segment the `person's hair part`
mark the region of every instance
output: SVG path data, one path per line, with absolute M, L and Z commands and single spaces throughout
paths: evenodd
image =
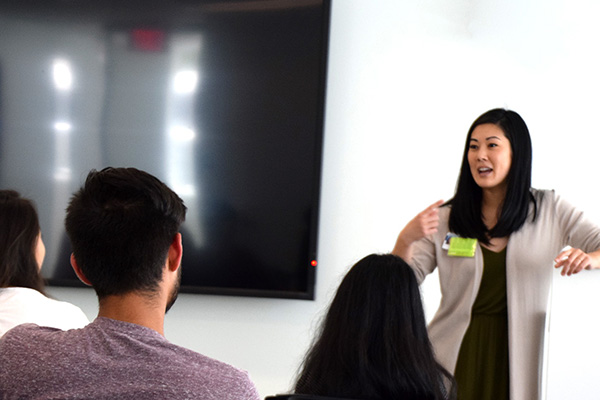
M 454 389 L 453 380 L 450 374 L 436 362 L 428 336 L 425 318 L 418 285 L 412 269 L 400 258 L 391 254 L 379 255 L 373 254 L 362 259 L 352 267 L 342 281 L 323 321 L 319 332 L 301 367 L 295 387 L 295 393 L 351 398 L 388 399 L 396 398 L 409 399 L 447 399 L 453 397 L 453 391 L 447 393 L 446 387 Z
M 36 258 L 36 249 L 40 228 L 38 214 L 32 201 L 23 197 L 15 190 L 0 190 L 0 287 L 24 287 L 34 289 L 44 294 L 44 283 L 39 271 L 40 267 Z
M 169 247 L 185 218 L 186 208 L 181 200 L 176 194 L 157 178 L 143 171 L 133 168 L 114 168 L 110 167 L 99 171 L 91 170 L 82 188 L 73 195 L 68 206 L 65 224 L 72 246 L 74 257 L 80 269 L 92 285 L 100 299 L 109 295 L 117 295 L 133 292 L 145 293 L 151 295 L 155 292 L 161 279 Z
M 534 205 L 533 220 L 537 212 L 537 205 L 531 191 L 532 155 L 532 146 L 529 131 L 523 119 L 514 111 L 499 108 L 487 111 L 476 119 L 471 126 L 467 134 L 461 167 L 454 196 L 447 204 L 451 204 L 449 223 L 450 231 L 464 237 L 475 238 L 487 245 L 490 238 L 507 236 L 516 231 L 524 224 L 528 216 L 530 203 Z M 510 143 L 512 154 L 511 166 L 507 176 L 507 190 L 497 224 L 489 230 L 484 223 L 481 215 L 482 191 L 473 178 L 468 161 L 468 155 L 471 136 L 475 128 L 484 124 L 493 124 L 500 128 Z

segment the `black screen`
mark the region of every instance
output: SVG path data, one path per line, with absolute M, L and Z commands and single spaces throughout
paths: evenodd
M 78 189 L 89 170 L 112 166 L 133 166 L 154 174 L 182 196 L 189 210 L 182 231 L 184 246 L 182 290 L 189 292 L 312 299 L 314 292 L 317 230 L 329 9 L 328 1 L 279 0 L 247 1 L 45 1 L 0 5 L 0 188 L 14 188 L 37 203 L 47 254 L 42 271 L 51 285 L 80 285 L 69 265 L 70 246 L 63 227 L 64 211 L 72 192 Z

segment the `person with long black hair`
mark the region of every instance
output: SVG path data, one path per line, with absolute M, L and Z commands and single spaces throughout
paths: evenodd
M 81 309 L 69 303 L 55 300 L 47 297 L 44 288 L 44 282 L 40 272 L 45 255 L 45 248 L 41 235 L 38 215 L 33 202 L 28 199 L 21 197 L 19 193 L 13 190 L 0 190 L 0 336 L 13 327 L 23 323 L 31 323 L 63 329 L 79 328 L 85 326 L 89 321 Z
M 560 268 L 562 275 L 577 274 L 582 269 L 600 268 L 600 229 L 576 209 L 553 191 L 532 189 L 531 185 L 532 149 L 529 131 L 524 121 L 515 111 L 494 109 L 484 113 L 474 121 L 468 132 L 455 194 L 449 202 L 438 201 L 420 213 L 404 227 L 398 236 L 393 252 L 408 261 L 420 282 L 437 267 L 439 274 L 442 296 L 439 308 L 428 328 L 438 362 L 455 375 L 459 400 L 479 400 L 494 399 L 531 400 L 540 398 L 544 331 L 553 266 Z
M 378 255 L 372 254 L 358 261 L 344 277 L 322 323 L 321 329 L 305 358 L 295 386 L 295 393 L 356 399 L 440 400 L 453 398 L 453 378 L 435 359 L 427 333 L 425 318 L 418 285 L 412 269 L 399 257 L 389 254 Z

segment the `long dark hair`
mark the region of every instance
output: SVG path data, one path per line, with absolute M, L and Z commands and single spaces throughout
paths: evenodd
M 448 399 L 454 397 L 445 389 L 449 387 L 454 390 L 453 377 L 436 362 L 427 333 L 424 313 L 417 281 L 411 268 L 400 258 L 391 254 L 379 255 L 372 254 L 364 258 L 354 265 L 343 279 L 324 319 L 320 332 L 306 356 L 295 386 L 295 393 L 365 399 Z
M 521 228 L 528 216 L 530 201 L 534 206 L 533 220 L 537 213 L 537 205 L 531 191 L 532 147 L 529 131 L 523 119 L 514 111 L 499 108 L 487 111 L 476 119 L 470 127 L 466 140 L 462 163 L 454 197 L 447 203 L 452 205 L 449 218 L 449 230 L 461 236 L 475 238 L 485 244 L 489 244 L 489 239 L 495 237 L 505 237 Z M 511 167 L 507 176 L 507 191 L 497 223 L 494 227 L 488 229 L 483 222 L 481 213 L 482 205 L 482 190 L 476 183 L 469 168 L 468 156 L 470 141 L 472 133 L 477 126 L 490 123 L 498 126 L 504 133 L 511 145 L 512 155 Z
M 0 190 L 0 287 L 24 287 L 34 289 L 44 294 L 44 283 L 39 271 L 39 266 L 35 254 L 35 250 L 40 232 L 40 228 L 37 211 L 31 200 L 21 197 L 19 193 L 13 190 Z

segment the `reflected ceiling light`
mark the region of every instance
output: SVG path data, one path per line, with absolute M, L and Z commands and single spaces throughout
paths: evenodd
M 60 59 L 55 59 L 53 65 L 53 76 L 55 87 L 59 90 L 64 90 L 66 91 L 72 89 L 73 80 L 73 76 L 70 64 L 68 61 Z
M 72 127 L 72 125 L 68 122 L 62 121 L 58 121 L 54 123 L 54 127 L 55 131 L 60 132 L 67 132 L 71 131 Z
M 198 72 L 194 70 L 189 70 L 177 72 L 174 76 L 174 84 L 173 88 L 176 94 L 186 94 L 193 93 L 196 89 L 198 82 Z
M 171 139 L 182 142 L 190 142 L 194 140 L 196 136 L 195 132 L 193 129 L 183 126 L 175 126 L 170 129 L 170 135 Z
M 54 179 L 57 181 L 62 182 L 66 182 L 71 180 L 71 168 L 61 167 L 56 170 L 54 174 Z
M 182 185 L 174 185 L 174 190 L 179 196 L 184 197 L 194 197 L 196 194 L 196 189 L 195 185 L 191 184 L 186 184 Z

